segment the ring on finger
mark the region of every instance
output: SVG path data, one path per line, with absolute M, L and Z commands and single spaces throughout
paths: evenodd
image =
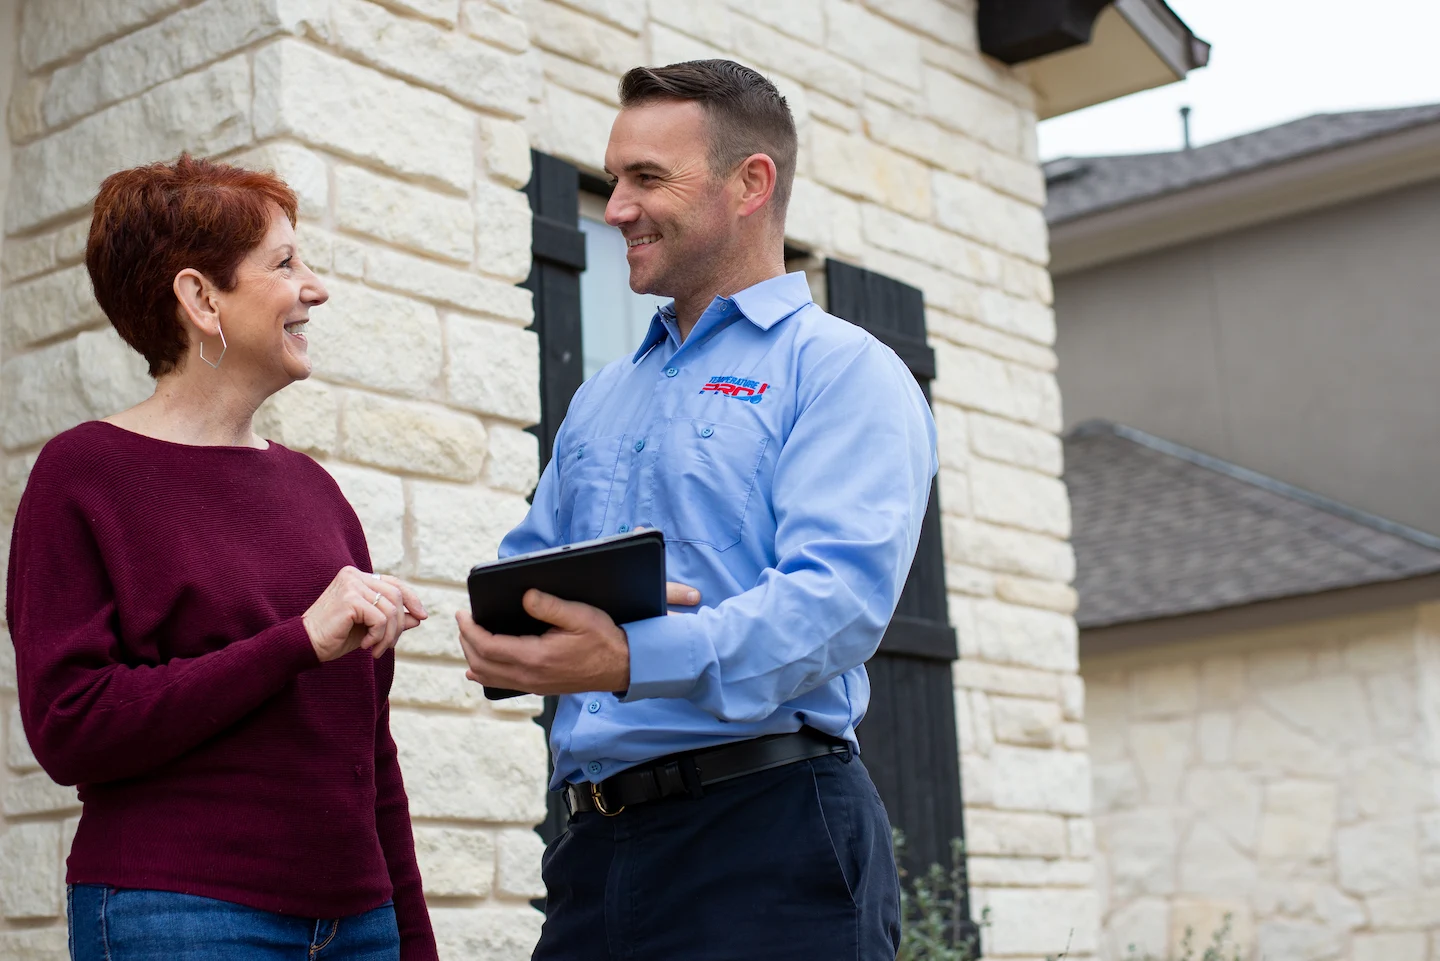
M 377 591 L 376 595 L 372 601 L 372 605 L 377 607 L 379 606 L 379 602 L 383 596 L 383 592 Z

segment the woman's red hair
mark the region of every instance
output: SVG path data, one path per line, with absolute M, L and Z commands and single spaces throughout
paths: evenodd
M 173 164 L 158 163 L 117 172 L 103 180 L 94 206 L 85 259 L 97 301 L 121 337 L 148 360 L 150 376 L 157 378 L 178 368 L 189 346 L 172 285 L 180 270 L 193 267 L 223 291 L 234 289 L 237 267 L 268 233 L 275 205 L 295 224 L 297 205 L 295 193 L 277 176 L 183 155 Z

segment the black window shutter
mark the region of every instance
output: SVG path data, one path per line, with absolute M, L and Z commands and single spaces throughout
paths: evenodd
M 873 691 L 868 714 L 858 731 L 863 757 L 893 822 L 906 837 L 905 867 L 912 873 L 922 872 L 932 863 L 951 867 L 950 839 L 963 839 L 963 809 L 951 663 L 957 658 L 955 633 L 948 620 L 938 484 L 933 483 L 915 557 L 895 613 L 876 654 L 867 665 Z M 861 327 L 895 351 L 913 373 L 928 400 L 935 371 L 934 352 L 927 344 L 923 292 L 889 277 L 832 259 L 826 261 L 828 311 Z M 968 885 L 961 885 L 961 918 L 970 919 Z M 960 935 L 978 945 L 978 929 L 971 923 Z
M 583 382 L 583 356 L 581 326 L 580 276 L 586 266 L 584 235 L 579 229 L 579 172 L 572 164 L 532 150 L 532 177 L 525 190 L 532 208 L 532 269 L 523 285 L 533 293 L 534 329 L 539 337 L 542 407 L 540 423 L 531 429 L 540 440 L 540 462 L 542 467 L 550 461 L 555 437 L 573 396 Z M 547 791 L 547 816 L 536 830 L 547 843 L 564 832 L 568 814 L 561 794 Z M 547 743 L 558 699 L 547 696 L 544 710 L 537 720 L 546 731 Z

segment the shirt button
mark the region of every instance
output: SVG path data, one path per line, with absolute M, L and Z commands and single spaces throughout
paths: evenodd
M 677 368 L 673 367 L 670 367 L 665 370 L 665 375 L 672 378 L 678 375 L 679 372 Z
M 576 450 L 576 458 L 583 458 L 585 451 L 585 449 L 583 445 Z
M 593 700 L 588 703 L 587 708 L 588 712 L 592 714 L 598 713 L 601 707 L 599 700 Z
M 708 438 L 712 436 L 714 432 L 712 427 L 706 426 L 708 427 L 703 428 L 700 433 L 702 437 Z
M 618 533 L 628 533 L 631 529 L 628 524 L 621 524 L 618 529 Z
M 598 775 L 602 769 L 602 765 L 597 761 L 592 761 L 587 764 L 587 771 L 593 775 Z
M 645 443 L 644 438 L 636 441 L 634 445 L 634 449 L 637 453 L 644 449 Z

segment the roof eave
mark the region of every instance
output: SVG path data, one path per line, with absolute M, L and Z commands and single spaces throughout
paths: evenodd
M 1440 176 L 1440 122 L 1433 122 L 1239 174 L 1114 207 L 1050 223 L 1050 272 L 1059 276 L 1157 250 L 1430 180 Z

